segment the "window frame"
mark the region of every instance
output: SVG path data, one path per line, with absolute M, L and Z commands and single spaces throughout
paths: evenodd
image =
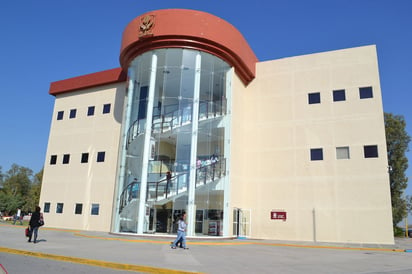
M 336 102 L 346 101 L 346 93 L 345 89 L 339 89 L 337 90 L 333 90 L 333 101 Z
M 63 154 L 63 157 L 62 164 L 69 164 L 70 162 L 70 154 Z
M 360 87 L 359 90 L 359 98 L 362 99 L 368 99 L 373 98 L 373 90 L 372 86 L 367 86 L 365 87 Z
M 343 160 L 350 159 L 350 150 L 349 146 L 339 146 L 341 147 L 336 147 L 336 159 L 339 160 Z M 339 153 L 338 154 L 338 150 L 340 150 L 341 149 L 346 149 L 347 151 L 346 155 L 343 155 L 348 157 L 339 157 L 343 154 Z
M 64 111 L 58 111 L 57 114 L 57 120 L 63 120 L 64 116 Z
M 88 107 L 87 116 L 94 116 L 95 112 L 95 106 L 90 106 Z
M 50 156 L 50 160 L 49 164 L 52 165 L 56 165 L 57 163 L 57 155 L 52 155 Z
M 363 146 L 364 154 L 364 158 L 379 158 L 379 154 L 378 145 L 365 145 Z
M 324 159 L 323 152 L 323 148 L 311 148 L 310 151 L 310 160 L 313 161 L 323 161 Z M 321 152 L 320 153 L 320 154 L 317 153 Z
M 103 109 L 102 114 L 109 114 L 111 110 L 111 103 L 108 103 L 103 105 Z
M 44 202 L 44 206 L 43 211 L 45 213 L 49 213 L 50 211 L 51 203 L 49 202 Z
M 75 209 L 74 214 L 77 215 L 82 215 L 83 204 L 81 203 L 76 203 L 75 205 Z
M 57 203 L 56 206 L 56 214 L 63 214 L 64 204 L 65 203 Z
M 89 153 L 85 152 L 87 153 L 82 153 L 81 156 L 81 161 L 79 162 L 84 163 L 88 163 L 89 159 Z
M 101 151 L 97 153 L 96 163 L 97 162 L 105 162 L 105 151 Z
M 69 119 L 73 119 L 76 118 L 77 113 L 77 109 L 71 109 L 69 113 Z
M 321 103 L 321 99 L 320 92 L 311 92 L 313 93 L 308 93 L 308 104 L 319 104 Z
M 100 204 L 96 203 L 92 203 L 91 205 L 91 209 L 90 214 L 93 215 L 98 216 L 99 214 L 100 208 Z

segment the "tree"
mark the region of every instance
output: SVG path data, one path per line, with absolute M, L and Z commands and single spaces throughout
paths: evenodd
M 33 171 L 29 168 L 18 166 L 17 164 L 13 164 L 10 169 L 4 176 L 4 180 L 0 194 L 0 210 L 5 211 L 9 213 L 14 213 L 17 208 L 21 208 L 23 211 L 27 211 L 28 207 L 25 207 L 26 202 L 26 198 L 29 194 L 32 182 L 31 183 L 31 179 L 33 175 Z
M 411 138 L 406 131 L 406 123 L 404 117 L 401 115 L 394 115 L 390 113 L 385 113 L 384 115 L 386 136 L 387 152 L 389 169 L 390 179 L 390 185 L 392 206 L 393 224 L 395 226 L 405 217 L 407 209 L 407 201 L 402 197 L 403 193 L 407 186 L 408 179 L 405 174 L 408 167 L 408 160 L 405 154 L 408 150 L 408 145 L 411 139 Z
M 25 201 L 25 205 L 23 209 L 27 212 L 32 212 L 35 208 L 35 206 L 39 205 L 40 194 L 41 190 L 41 186 L 43 175 L 43 168 L 39 173 L 35 174 L 28 194 L 26 197 Z

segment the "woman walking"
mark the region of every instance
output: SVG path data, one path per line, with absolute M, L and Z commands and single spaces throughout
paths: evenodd
M 43 217 L 41 211 L 40 213 L 41 209 L 39 206 L 36 206 L 35 211 L 32 215 L 29 222 L 30 231 L 29 236 L 28 242 L 31 242 L 32 235 L 34 238 L 34 243 L 37 243 L 38 230 L 40 226 L 41 226 L 44 224 Z
M 187 228 L 186 219 L 186 213 L 183 213 L 183 214 L 180 220 L 179 218 L 178 224 L 177 237 L 175 241 L 173 242 L 171 247 L 172 249 L 176 249 L 177 244 L 180 240 L 182 242 L 182 246 L 184 249 L 188 249 L 186 246 L 186 226 Z

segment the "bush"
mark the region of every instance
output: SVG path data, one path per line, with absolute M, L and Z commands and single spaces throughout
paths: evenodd
M 396 226 L 395 228 L 394 226 L 394 236 L 397 237 L 405 237 L 405 233 L 404 228 L 401 228 Z

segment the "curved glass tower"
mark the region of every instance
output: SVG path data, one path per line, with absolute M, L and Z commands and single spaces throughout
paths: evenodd
M 211 235 L 215 236 L 224 235 L 223 224 L 228 224 L 228 213 L 224 209 L 227 181 L 227 162 L 229 158 L 230 106 L 231 67 L 218 57 L 201 51 L 179 48 L 165 48 L 145 52 L 133 59 L 129 66 L 129 79 L 127 101 L 124 114 L 124 137 L 120 160 L 120 168 L 117 185 L 117 212 L 115 218 L 115 231 L 129 233 L 176 233 L 175 222 L 182 212 L 187 212 L 188 229 L 187 234 L 191 236 Z

